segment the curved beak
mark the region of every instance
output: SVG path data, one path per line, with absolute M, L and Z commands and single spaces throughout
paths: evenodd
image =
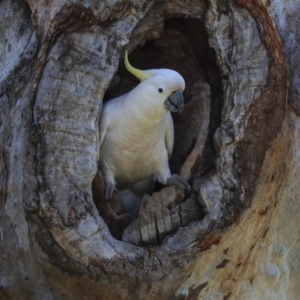
M 172 94 L 165 100 L 164 105 L 165 109 L 168 111 L 175 112 L 179 112 L 179 114 L 182 112 L 184 104 L 184 99 L 182 91 L 177 91 L 177 92 Z

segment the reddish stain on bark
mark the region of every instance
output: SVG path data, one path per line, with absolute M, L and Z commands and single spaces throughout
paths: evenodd
M 219 244 L 220 240 L 221 240 L 221 236 L 220 235 L 216 235 L 213 233 L 209 233 L 205 238 L 199 245 L 200 251 L 205 251 L 211 248 L 212 245 L 216 245 Z

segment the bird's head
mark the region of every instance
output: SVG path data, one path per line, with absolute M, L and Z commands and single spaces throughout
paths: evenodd
M 183 108 L 184 104 L 183 92 L 185 88 L 185 82 L 182 76 L 177 72 L 173 70 L 167 69 L 159 69 L 145 70 L 145 71 L 137 69 L 131 66 L 128 60 L 128 54 L 126 50 L 125 57 L 125 65 L 127 70 L 140 80 L 143 82 L 140 84 L 143 88 L 144 94 L 146 94 L 155 102 L 159 103 L 163 103 L 164 108 L 166 111 L 177 112 L 181 113 Z

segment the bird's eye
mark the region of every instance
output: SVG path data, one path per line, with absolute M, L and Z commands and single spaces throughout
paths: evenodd
M 162 93 L 164 91 L 162 90 L 164 89 L 160 88 L 158 89 L 159 93 Z

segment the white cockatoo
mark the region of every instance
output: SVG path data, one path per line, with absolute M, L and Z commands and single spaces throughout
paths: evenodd
M 131 221 L 137 217 L 141 198 L 146 193 L 152 193 L 155 180 L 165 185 L 175 184 L 190 191 L 190 186 L 185 179 L 176 174 L 171 175 L 168 161 L 172 152 L 174 141 L 174 127 L 171 112 L 182 112 L 184 101 L 182 93 L 185 88 L 185 82 L 183 78 L 178 72 L 168 69 L 154 69 L 142 71 L 131 66 L 128 60 L 127 50 L 125 56 L 125 65 L 128 71 L 141 80 L 141 83 L 128 93 L 108 101 L 104 104 L 100 124 L 100 154 L 99 167 L 103 174 L 105 183 L 105 197 L 108 201 L 116 188 L 124 212 L 129 212 Z

